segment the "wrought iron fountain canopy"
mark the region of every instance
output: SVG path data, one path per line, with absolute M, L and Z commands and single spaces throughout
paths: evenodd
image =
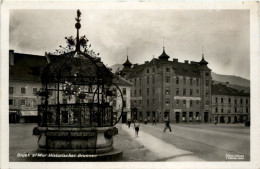
M 48 63 L 43 72 L 41 77 L 42 89 L 39 94 L 42 98 L 42 104 L 38 106 L 39 126 L 42 127 L 54 126 L 61 127 L 103 127 L 114 126 L 120 120 L 123 110 L 123 106 L 117 106 L 118 102 L 123 102 L 123 96 L 120 89 L 113 81 L 113 79 L 117 78 L 101 61 L 97 54 L 90 50 L 91 44 L 88 44 L 89 40 L 85 36 L 79 37 L 80 21 L 81 12 L 78 9 L 75 27 L 77 30 L 77 34 L 76 38 L 71 36 L 65 38 L 68 46 L 64 47 L 60 46 L 60 48 L 53 53 L 45 53 Z

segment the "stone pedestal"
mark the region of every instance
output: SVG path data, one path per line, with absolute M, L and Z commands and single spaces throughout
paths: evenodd
M 40 151 L 44 151 L 50 153 L 50 152 L 63 153 L 86 154 L 97 155 L 94 157 L 102 157 L 103 161 L 107 153 L 111 157 L 111 153 L 120 154 L 122 155 L 122 151 L 117 150 L 115 151 L 113 147 L 113 136 L 119 133 L 117 127 L 99 127 L 87 128 L 81 127 L 83 128 L 75 127 L 36 127 L 34 130 L 34 135 L 38 135 L 39 138 L 38 143 Z

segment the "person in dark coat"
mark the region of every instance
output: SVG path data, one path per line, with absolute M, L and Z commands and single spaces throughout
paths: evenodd
M 129 129 L 131 125 L 131 120 L 129 118 L 127 122 Z
M 136 120 L 134 123 L 135 134 L 137 138 L 138 136 L 139 128 L 140 126 L 138 122 Z
M 171 128 L 169 122 L 170 124 L 169 120 L 166 120 L 165 124 L 164 133 L 168 127 L 170 131 L 171 133 Z

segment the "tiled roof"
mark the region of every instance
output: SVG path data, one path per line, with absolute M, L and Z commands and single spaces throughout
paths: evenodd
M 183 76 L 196 77 L 200 77 L 199 62 L 185 63 L 181 63 L 181 62 L 165 60 L 154 58 L 149 62 L 141 65 L 138 65 L 132 68 L 132 72 L 130 73 L 129 77 L 132 77 L 139 76 L 137 75 L 147 67 L 153 66 L 154 65 L 157 67 L 159 67 L 164 64 L 169 64 L 176 74 L 176 75 Z
M 47 61 L 45 57 L 44 56 L 25 54 L 17 53 L 13 53 L 14 55 L 14 64 L 13 66 L 9 66 L 9 79 L 12 80 L 32 81 L 39 82 L 41 81 L 40 71 L 44 69 L 44 68 L 47 64 Z
M 250 93 L 245 93 L 241 91 L 231 88 L 223 84 L 213 84 L 212 87 L 212 95 L 223 95 L 238 96 L 250 96 Z

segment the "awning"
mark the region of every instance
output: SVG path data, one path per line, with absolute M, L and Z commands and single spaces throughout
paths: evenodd
M 38 116 L 38 115 L 37 111 L 26 111 L 22 110 L 21 113 L 22 116 Z

